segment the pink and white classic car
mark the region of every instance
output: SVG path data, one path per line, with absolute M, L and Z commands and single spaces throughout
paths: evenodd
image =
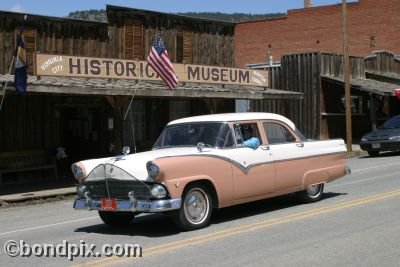
M 80 210 L 98 210 L 101 219 L 107 224 L 113 226 L 128 225 L 138 213 L 164 212 L 171 215 L 176 223 L 186 231 L 208 226 L 213 209 L 221 208 L 243 203 L 295 192 L 303 202 L 313 202 L 321 200 L 324 184 L 350 173 L 350 169 L 345 163 L 346 148 L 343 139 L 313 141 L 305 138 L 290 120 L 280 115 L 268 113 L 233 113 L 198 116 L 175 120 L 167 125 L 154 145 L 151 151 L 131 154 L 127 151 L 122 155 L 114 157 L 81 161 L 72 165 L 73 174 L 80 183 L 77 189 L 77 198 L 74 203 L 74 208 Z

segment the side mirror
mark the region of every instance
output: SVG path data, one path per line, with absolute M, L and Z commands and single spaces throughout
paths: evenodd
M 205 146 L 206 145 L 202 142 L 200 142 L 197 144 L 197 148 L 199 152 L 202 152 L 204 150 Z

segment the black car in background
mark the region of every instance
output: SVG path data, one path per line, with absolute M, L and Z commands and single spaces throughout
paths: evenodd
M 365 151 L 367 151 L 370 156 L 378 156 L 381 151 L 396 151 L 400 150 L 400 115 L 398 115 L 393 117 L 388 120 L 380 127 L 376 130 L 368 133 L 363 136 L 360 142 L 360 148 Z

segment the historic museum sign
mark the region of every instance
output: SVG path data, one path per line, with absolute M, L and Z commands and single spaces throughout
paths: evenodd
M 146 80 L 161 80 L 158 76 L 148 64 L 146 61 L 100 58 L 83 57 L 37 53 L 35 56 L 35 75 L 40 76 L 67 76 L 92 78 Z M 257 70 L 220 67 L 199 65 L 181 64 L 173 64 L 176 73 L 178 77 L 179 82 L 206 83 L 223 84 L 250 85 L 264 87 L 268 87 L 268 72 Z

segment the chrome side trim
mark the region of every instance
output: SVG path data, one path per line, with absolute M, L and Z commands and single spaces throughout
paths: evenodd
M 253 164 L 251 164 L 247 166 L 242 165 L 241 163 L 233 160 L 229 158 L 217 155 L 207 154 L 191 154 L 175 156 L 168 156 L 157 158 L 158 159 L 166 158 L 183 157 L 208 157 L 220 159 L 228 162 L 237 167 L 241 170 L 246 174 L 254 167 L 256 167 L 260 165 L 273 164 L 283 162 L 299 160 L 307 159 L 317 157 L 325 156 L 329 156 L 339 154 L 344 154 L 347 152 L 332 152 L 334 153 L 320 154 L 319 154 L 308 156 L 294 158 L 290 158 L 281 160 L 276 160 L 261 162 Z
M 115 211 L 145 212 L 153 213 L 154 212 L 161 212 L 178 209 L 181 207 L 181 203 L 182 201 L 180 197 L 175 199 L 159 200 L 147 200 L 117 199 L 117 207 Z M 101 199 L 93 199 L 89 200 L 83 199 L 76 199 L 74 203 L 73 208 L 77 210 L 102 210 L 101 203 Z

